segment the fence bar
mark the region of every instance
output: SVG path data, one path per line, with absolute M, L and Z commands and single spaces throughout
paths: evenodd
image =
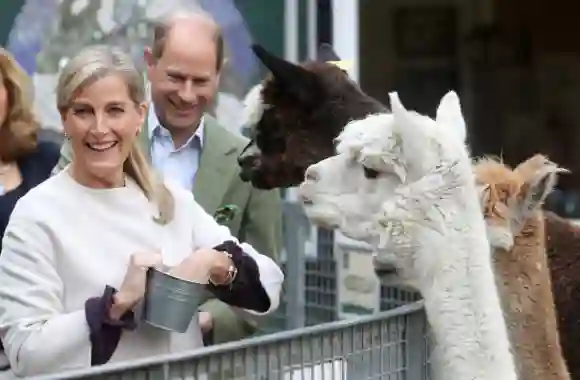
M 246 372 L 239 378 L 250 379 L 313 379 L 346 380 L 342 378 L 331 378 L 323 367 L 331 368 L 345 361 L 347 372 L 360 365 L 360 359 L 366 352 L 373 341 L 372 332 L 380 332 L 382 338 L 374 338 L 374 344 L 376 349 L 381 340 L 386 350 L 399 343 L 395 340 L 388 342 L 388 332 L 399 324 L 400 318 L 413 314 L 423 315 L 423 302 L 419 301 L 402 307 L 353 320 L 345 320 L 318 325 L 295 330 L 281 332 L 199 349 L 184 353 L 166 355 L 120 363 L 109 364 L 90 369 L 70 371 L 56 375 L 28 378 L 32 380 L 70 380 L 74 379 L 147 380 L 190 379 L 227 380 L 234 379 L 222 371 L 222 376 L 197 376 L 200 366 L 206 374 L 211 371 L 212 363 L 217 363 L 217 368 L 229 366 L 228 371 L 236 371 L 236 380 L 239 372 Z M 238 352 L 241 357 L 246 357 L 251 360 L 242 361 L 242 368 L 233 368 L 231 362 Z M 330 344 L 332 355 L 326 350 L 322 351 L 316 346 L 325 341 Z M 260 370 L 260 376 L 251 375 L 266 363 L 271 363 L 271 370 Z M 421 352 L 417 352 L 413 358 L 413 365 L 420 365 Z M 323 376 L 310 377 L 306 372 L 326 372 Z M 279 348 L 289 348 L 288 355 L 277 355 Z M 277 370 L 287 374 L 293 373 L 291 377 L 273 375 Z M 400 363 L 392 363 L 391 369 L 399 369 Z M 390 376 L 384 371 L 385 377 L 373 377 L 373 379 L 386 379 Z M 304 352 L 302 359 L 295 354 L 300 351 Z M 293 376 L 300 371 L 305 374 Z M 408 377 L 409 380 L 422 380 Z M 267 357 L 269 361 L 263 362 Z
M 286 322 L 286 328 L 291 329 L 300 328 L 305 326 L 305 301 L 304 297 L 305 291 L 305 243 L 308 239 L 310 231 L 310 225 L 302 210 L 301 205 L 285 201 L 284 206 L 284 223 L 287 223 L 284 236 L 285 240 L 286 258 L 286 288 L 287 304 L 286 311 L 287 315 Z
M 427 346 L 425 338 L 426 330 L 426 319 L 423 314 L 419 315 L 415 313 L 407 315 L 407 322 L 405 327 L 406 343 L 407 341 L 405 354 L 406 370 L 406 380 L 421 380 L 428 379 L 425 364 L 429 355 L 427 351 Z

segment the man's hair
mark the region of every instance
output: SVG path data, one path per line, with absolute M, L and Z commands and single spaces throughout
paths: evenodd
M 216 45 L 216 68 L 218 72 L 222 69 L 225 58 L 225 50 L 223 34 L 221 28 L 212 16 L 207 12 L 201 9 L 198 9 L 194 11 L 177 11 L 163 17 L 153 22 L 153 36 L 152 53 L 153 57 L 156 61 L 162 57 L 164 50 L 166 41 L 169 34 L 176 21 L 180 18 L 189 17 L 198 17 L 209 23 L 213 24 L 215 31 L 213 38 Z

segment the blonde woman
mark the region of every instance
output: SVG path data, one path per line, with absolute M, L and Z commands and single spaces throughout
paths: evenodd
M 219 226 L 194 200 L 190 192 L 156 180 L 138 148 L 136 138 L 147 114 L 143 81 L 129 57 L 117 48 L 94 46 L 83 50 L 62 70 L 57 89 L 57 106 L 74 155 L 70 165 L 31 191 L 17 203 L 5 233 L 0 261 L 0 331 L 13 371 L 21 377 L 193 349 L 203 345 L 198 321 L 193 319 L 186 334 L 175 334 L 136 323 L 132 310 L 143 297 L 146 268 L 161 265 L 175 266 L 184 277 L 203 270 L 209 280 L 208 288 L 221 300 L 252 314 L 265 314 L 277 309 L 283 278 L 281 270 L 270 258 L 255 251 L 250 245 L 237 242 L 226 227 Z

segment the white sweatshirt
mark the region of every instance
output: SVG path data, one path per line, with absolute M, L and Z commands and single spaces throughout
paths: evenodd
M 125 274 L 130 254 L 139 251 L 161 251 L 165 265 L 174 265 L 198 248 L 215 246 L 227 240 L 236 240 L 226 227 L 220 226 L 195 202 L 191 193 L 176 186 L 167 185 L 175 198 L 175 219 L 165 227 L 153 222 L 153 216 L 157 215 L 157 207 L 148 201 L 135 183 L 129 180 L 126 187 L 110 189 L 95 189 L 84 187 L 71 178 L 65 169 L 36 187 L 19 200 L 14 210 L 4 236 L 0 258 L 0 334 L 13 370 L 18 376 L 29 376 L 63 371 L 67 369 L 89 367 L 91 362 L 91 347 L 84 309 L 85 302 L 88 298 L 101 296 L 106 285 L 119 288 Z M 135 331 L 124 331 L 118 346 L 109 363 L 189 350 L 203 346 L 197 321 L 193 321 L 185 334 L 170 333 L 141 323 Z M 260 254 L 243 242 L 242 247 L 257 263 L 260 273 L 260 279 L 271 301 L 269 313 L 277 309 L 284 276 L 280 269 L 269 257 Z

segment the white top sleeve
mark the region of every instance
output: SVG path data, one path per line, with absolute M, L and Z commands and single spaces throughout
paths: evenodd
M 0 259 L 0 334 L 13 371 L 20 376 L 30 376 L 44 373 L 61 371 L 73 367 L 89 367 L 91 363 L 91 344 L 84 309 L 65 314 L 63 304 L 63 284 L 57 272 L 53 241 L 48 231 L 43 224 L 32 219 L 35 211 L 19 202 L 13 212 L 3 238 Z
M 260 276 L 260 281 L 270 300 L 270 308 L 266 311 L 262 313 L 251 310 L 242 309 L 246 312 L 252 315 L 263 315 L 271 313 L 277 309 L 279 305 L 284 275 L 280 268 L 270 257 L 260 254 L 250 245 L 246 243 L 240 243 L 231 233 L 227 227 L 218 224 L 197 202 L 193 201 L 194 207 L 193 215 L 195 215 L 194 234 L 193 238 L 196 245 L 195 249 L 204 248 L 210 248 L 220 244 L 227 240 L 231 240 L 239 244 L 245 253 L 254 259 L 259 270 Z

